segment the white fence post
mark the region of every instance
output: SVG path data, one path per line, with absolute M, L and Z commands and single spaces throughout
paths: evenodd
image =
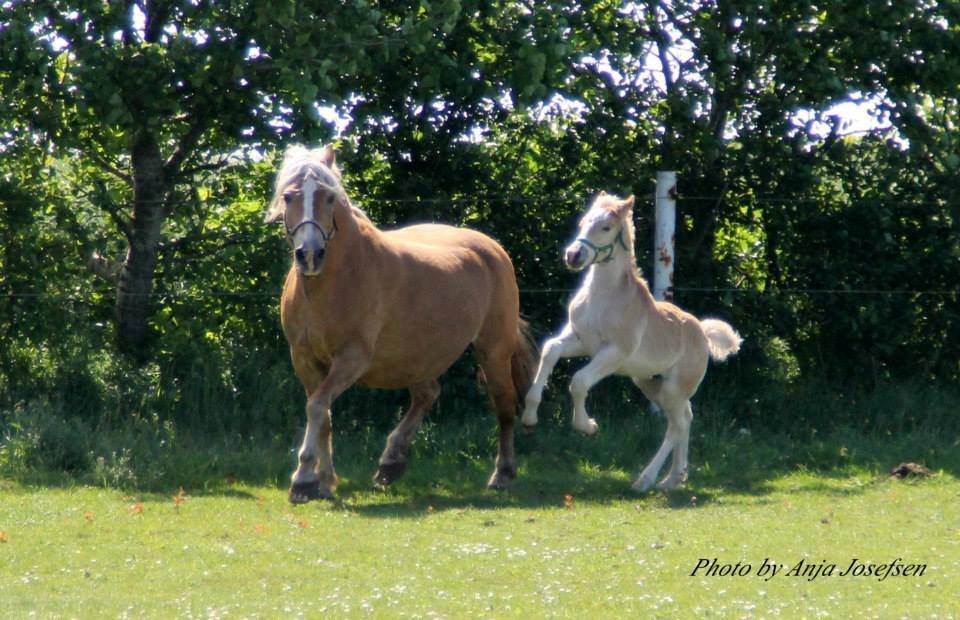
M 676 173 L 672 171 L 660 171 L 656 176 L 655 213 L 655 237 L 654 258 L 653 291 L 654 297 L 658 300 L 673 301 L 675 254 L 676 198 Z

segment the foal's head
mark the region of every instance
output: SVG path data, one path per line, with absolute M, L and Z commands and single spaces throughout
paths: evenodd
M 617 251 L 625 251 L 629 253 L 632 242 L 630 223 L 634 201 L 633 195 L 623 199 L 601 192 L 585 215 L 581 218 L 576 239 L 566 247 L 564 254 L 565 265 L 572 271 L 580 271 L 593 264 L 610 262 Z
M 285 225 L 287 238 L 293 249 L 296 267 L 302 275 L 309 276 L 319 275 L 328 244 L 336 236 L 337 226 L 334 211 L 336 203 L 345 199 L 333 148 L 329 145 L 311 150 L 299 145 L 287 148 L 282 165 L 277 177 L 274 194 L 265 218 L 266 223 L 282 219 Z

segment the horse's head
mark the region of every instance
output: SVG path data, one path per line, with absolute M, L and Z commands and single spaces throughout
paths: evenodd
M 296 267 L 303 276 L 314 276 L 320 274 L 327 246 L 337 233 L 337 223 L 334 214 L 336 203 L 345 199 L 333 148 L 329 144 L 320 149 L 309 150 L 301 146 L 290 147 L 285 153 L 283 163 L 278 174 L 274 194 L 265 219 L 266 223 L 283 219 L 288 241 L 293 249 Z
M 580 271 L 593 264 L 611 261 L 618 247 L 628 251 L 628 240 L 632 242 L 629 226 L 634 200 L 634 196 L 623 199 L 601 192 L 585 215 L 581 218 L 576 239 L 565 248 L 564 255 L 565 265 L 572 271 Z

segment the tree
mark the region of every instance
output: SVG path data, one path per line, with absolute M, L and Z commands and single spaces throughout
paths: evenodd
M 533 9 L 511 2 L 353 3 L 330 0 L 310 3 L 249 1 L 224 3 L 158 0 L 134 0 L 107 3 L 89 0 L 54 0 L 11 4 L 0 22 L 0 88 L 19 94 L 4 103 L 8 124 L 27 129 L 5 134 L 6 149 L 42 141 L 53 156 L 75 156 L 95 163 L 98 169 L 82 189 L 110 218 L 125 240 L 124 258 L 115 269 L 109 257 L 97 256 L 93 263 L 99 274 L 116 274 L 116 337 L 121 350 L 144 353 L 158 251 L 169 235 L 168 221 L 185 219 L 191 184 L 197 174 L 219 168 L 240 149 L 269 150 L 293 139 L 315 141 L 330 136 L 331 126 L 321 118 L 321 105 L 335 106 L 355 119 L 362 166 L 381 155 L 407 169 L 406 180 L 421 176 L 433 164 L 450 160 L 458 140 L 499 115 L 498 99 L 511 93 L 519 106 L 543 96 L 570 54 L 557 27 L 569 11 L 559 2 Z
M 364 29 L 363 13 L 349 28 L 297 11 L 293 3 L 204 3 L 151 0 L 118 2 L 56 1 L 17 3 L 5 11 L 0 27 L 0 82 L 4 91 L 19 94 L 4 103 L 7 113 L 27 131 L 5 136 L 7 150 L 15 143 L 44 142 L 49 153 L 64 157 L 72 155 L 96 163 L 98 172 L 77 190 L 86 193 L 108 215 L 126 241 L 126 252 L 117 269 L 99 269 L 99 273 L 116 272 L 116 338 L 121 350 L 143 354 L 148 333 L 147 324 L 157 258 L 167 219 L 180 217 L 195 174 L 221 167 L 243 144 L 249 147 L 298 135 L 313 138 L 326 134 L 323 124 L 309 123 L 310 114 L 285 115 L 285 108 L 309 108 L 321 85 L 333 90 L 336 81 L 327 76 L 329 60 L 320 60 L 312 42 L 322 40 L 329 51 Z M 304 21 L 312 26 L 288 41 L 285 28 Z M 258 46 L 260 40 L 267 46 L 279 46 L 287 58 L 279 60 Z M 110 260 L 99 257 L 94 263 L 101 268 Z
M 673 166 L 680 172 L 682 220 L 678 232 L 678 283 L 707 288 L 745 282 L 769 292 L 810 285 L 828 274 L 806 255 L 823 249 L 796 231 L 827 231 L 814 208 L 798 208 L 789 200 L 814 200 L 832 222 L 865 222 L 861 200 L 877 200 L 881 179 L 904 167 L 886 193 L 906 199 L 907 189 L 935 207 L 928 221 L 884 229 L 905 245 L 911 229 L 930 251 L 950 252 L 939 236 L 956 223 L 958 70 L 956 7 L 917 0 L 808 3 L 786 0 L 761 5 L 743 0 L 648 0 L 632 3 L 493 0 L 263 2 L 49 0 L 5 3 L 0 24 L 0 138 L 6 186 L 0 196 L 35 197 L 63 229 L 72 252 L 100 250 L 91 266 L 115 283 L 116 340 L 122 349 L 149 358 L 150 328 L 166 337 L 175 332 L 158 297 L 206 269 L 217 283 L 224 280 L 206 255 L 228 254 L 251 223 L 225 217 L 215 189 L 251 174 L 244 189 L 222 193 L 247 199 L 268 184 L 274 154 L 290 141 L 316 142 L 337 136 L 349 190 L 382 226 L 435 218 L 480 227 L 505 242 L 526 288 L 562 288 L 571 282 L 552 257 L 589 195 L 602 189 L 648 196 L 656 169 Z M 813 317 L 829 308 L 790 302 L 753 306 L 753 315 L 725 299 L 690 297 L 685 304 L 726 305 L 763 333 L 790 333 L 797 347 L 817 339 Z M 895 133 L 848 137 L 830 110 L 835 103 L 856 98 L 873 102 Z M 14 250 L 54 238 L 33 219 L 24 231 L 6 231 L 8 264 L 17 265 L 17 286 L 27 281 L 28 261 Z M 560 297 L 524 300 L 531 316 L 555 316 Z M 246 153 L 264 159 L 260 166 L 223 168 Z M 885 259 L 922 258 L 923 252 L 890 251 Z M 946 288 L 953 272 L 949 262 L 935 275 Z M 49 271 L 60 287 L 75 274 Z
M 684 194 L 720 198 L 689 202 L 689 227 L 681 231 L 681 268 L 689 264 L 691 275 L 712 273 L 714 235 L 725 214 L 727 193 L 737 183 L 758 174 L 767 181 L 750 191 L 784 194 L 780 181 L 791 176 L 790 192 L 802 193 L 814 187 L 809 171 L 816 160 L 831 157 L 830 145 L 843 133 L 839 117 L 830 115 L 833 105 L 849 100 L 876 101 L 881 121 L 886 120 L 918 150 L 936 152 L 925 145 L 947 120 L 924 112 L 924 97 L 936 97 L 937 104 L 926 108 L 954 109 L 957 101 L 955 86 L 960 80 L 957 7 L 916 0 L 891 4 L 885 1 L 812 3 L 789 0 L 761 3 L 734 0 L 706 3 L 696 0 L 649 0 L 625 6 L 617 26 L 604 27 L 595 61 L 582 64 L 567 92 L 587 104 L 586 124 L 616 132 L 616 122 L 645 130 L 629 133 L 637 143 L 636 151 L 649 152 L 651 139 L 655 168 L 680 170 Z M 828 127 L 821 139 L 811 134 L 814 122 L 804 123 L 804 114 Z M 776 231 L 771 229 L 769 255 L 776 256 Z

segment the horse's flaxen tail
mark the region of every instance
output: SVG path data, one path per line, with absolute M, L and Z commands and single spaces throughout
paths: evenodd
M 700 321 L 704 333 L 707 337 L 709 350 L 711 358 L 716 361 L 721 362 L 731 355 L 736 354 L 739 350 L 743 340 L 730 324 L 718 319 L 705 319 Z
M 530 332 L 529 324 L 524 320 L 520 318 L 517 334 L 517 339 L 514 351 L 511 357 L 511 372 L 518 412 L 523 408 L 526 395 L 532 384 L 536 370 L 539 356 L 538 347 Z

